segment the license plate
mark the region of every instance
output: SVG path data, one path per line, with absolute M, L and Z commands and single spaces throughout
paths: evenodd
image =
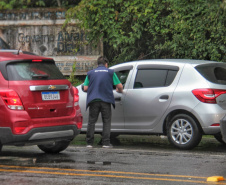
M 60 96 L 59 91 L 53 91 L 49 92 L 44 92 L 40 93 L 42 94 L 42 100 L 60 100 Z

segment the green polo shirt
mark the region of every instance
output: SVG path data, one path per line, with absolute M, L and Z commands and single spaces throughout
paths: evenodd
M 115 72 L 114 71 L 113 78 L 113 85 L 117 85 L 121 83 L 117 76 Z M 89 80 L 87 75 L 83 85 L 86 86 L 90 85 L 89 84 Z M 101 99 L 95 99 L 92 101 L 90 102 L 103 101 Z
M 121 83 L 116 74 L 115 72 L 113 75 L 113 85 L 117 85 Z M 89 84 L 89 80 L 87 75 L 86 78 L 84 82 L 84 86 L 88 86 Z

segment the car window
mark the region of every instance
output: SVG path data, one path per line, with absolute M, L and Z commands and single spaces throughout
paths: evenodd
M 165 85 L 166 86 L 172 85 L 171 84 L 175 78 L 175 77 L 177 73 L 177 72 L 178 71 L 168 70 L 168 72 Z
M 7 67 L 8 79 L 12 81 L 27 80 L 32 80 L 49 79 L 47 80 L 54 79 L 65 79 L 63 75 L 56 66 L 53 62 L 18 62 L 16 63 L 11 63 L 7 65 Z
M 226 65 L 224 64 L 219 63 L 217 64 L 210 64 L 200 65 L 196 67 L 195 67 L 198 72 L 205 78 L 209 81 L 213 83 L 219 84 L 223 84 L 226 85 Z
M 131 70 L 121 70 L 123 71 L 119 71 L 115 72 L 123 86 L 125 85 L 128 75 L 130 71 Z
M 169 86 L 173 81 L 178 71 L 166 69 L 138 69 L 136 77 L 134 84 L 134 87 L 135 89 L 140 88 L 147 88 L 158 87 L 162 87 Z

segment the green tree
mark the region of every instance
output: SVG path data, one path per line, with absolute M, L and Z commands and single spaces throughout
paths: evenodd
M 225 54 L 225 22 L 226 18 L 225 9 L 225 0 L 137 0 L 81 0 L 79 5 L 68 10 L 67 15 L 67 23 L 71 20 L 79 19 L 81 29 L 88 30 L 89 41 L 95 44 L 101 39 L 103 39 L 104 45 L 104 53 L 112 60 L 116 63 L 119 62 L 144 58 L 183 58 L 206 59 L 211 60 L 226 61 Z
M 172 38 L 165 43 L 165 47 L 171 48 L 172 52 L 172 56 L 178 58 L 191 58 L 213 60 L 226 61 L 225 55 L 226 51 L 226 33 L 225 24 L 226 18 L 225 9 L 221 8 L 222 2 L 218 0 L 193 0 L 187 1 L 175 0 L 171 0 L 171 5 L 172 13 L 168 18 L 169 26 L 172 34 Z
M 202 59 L 222 61 L 226 62 L 226 28 L 226 0 L 0 0 L 0 9 L 9 9 L 39 7 L 63 7 L 70 8 L 67 13 L 67 17 L 66 24 L 72 20 L 80 20 L 79 24 L 82 30 L 88 30 L 89 41 L 95 45 L 101 39 L 103 39 L 104 45 L 104 52 L 107 57 L 116 63 L 131 60 L 153 58 L 185 58 Z
M 31 7 L 38 7 L 45 6 L 44 0 L 39 0 L 35 1 L 29 0 L 1 0 L 0 3 L 0 10 L 3 9 L 3 10 L 6 9 L 4 10 L 11 9 L 16 9 Z

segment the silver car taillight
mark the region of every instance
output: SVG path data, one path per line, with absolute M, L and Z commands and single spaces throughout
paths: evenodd
M 193 91 L 192 89 L 192 93 L 196 96 L 195 97 L 202 102 L 207 103 L 216 104 L 216 98 L 221 95 L 226 93 L 226 90 L 220 89 L 194 89 Z

